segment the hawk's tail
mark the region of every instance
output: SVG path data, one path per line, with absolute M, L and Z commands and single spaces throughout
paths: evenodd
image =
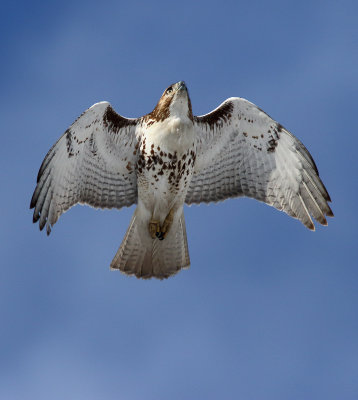
M 150 238 L 148 228 L 148 224 L 142 221 L 136 210 L 133 216 L 128 229 L 122 243 L 111 264 L 111 269 L 119 269 L 124 273 L 130 275 L 134 275 L 139 278 L 147 279 L 153 277 L 160 279 L 167 278 L 176 273 L 183 268 L 188 268 L 190 264 L 184 215 L 182 212 L 179 218 L 174 218 L 172 225 L 166 237 L 162 240 Z

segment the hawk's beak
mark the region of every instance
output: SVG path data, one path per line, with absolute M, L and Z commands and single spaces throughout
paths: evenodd
M 177 83 L 178 87 L 177 85 L 177 90 L 180 91 L 187 91 L 187 88 L 184 81 L 181 81 Z

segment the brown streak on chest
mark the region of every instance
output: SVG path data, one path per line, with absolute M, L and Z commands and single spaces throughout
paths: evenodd
M 196 155 L 193 150 L 188 150 L 186 154 L 180 156 L 180 160 L 176 151 L 173 153 L 166 153 L 161 150 L 156 150 L 154 145 L 151 145 L 151 149 L 150 154 L 146 154 L 143 143 L 138 151 L 139 151 L 139 155 L 137 163 L 137 173 L 149 182 L 153 178 L 156 182 L 163 177 L 161 176 L 166 176 L 168 183 L 171 187 L 170 192 L 177 192 L 181 185 L 187 186 L 187 178 L 194 167 Z M 154 171 L 149 174 L 148 176 L 149 171 Z M 179 183 L 183 180 L 183 184 Z M 160 148 L 158 145 L 156 149 Z

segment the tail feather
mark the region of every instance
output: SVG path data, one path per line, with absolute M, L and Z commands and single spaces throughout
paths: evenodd
M 164 240 L 152 239 L 149 234 L 147 224 L 143 222 L 137 212 L 135 212 L 122 243 L 115 256 L 111 264 L 111 269 L 118 269 L 124 273 L 130 275 L 134 275 L 139 278 L 147 279 L 152 277 L 163 279 L 173 275 L 183 268 L 188 268 L 190 264 L 184 216 L 183 211 L 179 219 L 174 219 L 173 223 L 167 235 Z

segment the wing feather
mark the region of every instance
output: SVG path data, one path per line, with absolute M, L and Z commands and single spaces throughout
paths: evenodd
M 186 204 L 217 201 L 233 197 L 244 196 L 251 197 L 264 202 L 298 219 L 310 229 L 315 229 L 310 215 L 322 225 L 327 225 L 326 216 L 334 216 L 328 204 L 331 200 L 329 195 L 319 176 L 316 164 L 305 146 L 293 135 L 252 103 L 240 98 L 230 98 L 209 114 L 193 118 L 197 137 L 197 155 L 194 174 L 186 198 Z
M 136 175 L 133 167 L 136 163 L 139 135 L 138 120 L 124 118 L 116 113 L 108 102 L 102 102 L 94 105 L 83 113 L 51 148 L 44 159 L 38 173 L 36 186 L 30 204 L 30 208 L 34 208 L 33 222 L 39 221 L 39 226 L 41 230 L 46 226 L 48 235 L 61 214 L 77 203 L 87 204 L 94 207 L 107 208 L 118 208 L 131 205 L 137 201 L 137 192 Z

